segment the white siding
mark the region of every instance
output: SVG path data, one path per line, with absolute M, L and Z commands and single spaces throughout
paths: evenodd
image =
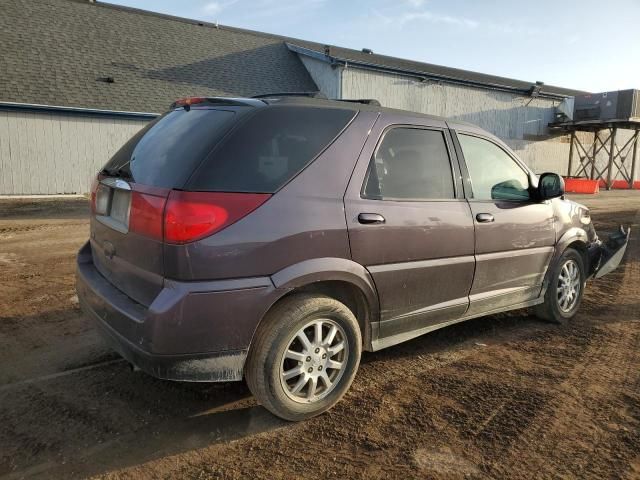
M 341 96 L 340 69 L 338 68 L 333 68 L 325 62 L 302 55 L 299 56 L 299 57 L 321 92 L 325 94 L 329 98 L 350 98 Z
M 91 183 L 97 172 L 115 152 L 149 120 L 143 119 L 132 119 L 116 117 L 50 113 L 46 112 L 13 111 L 0 111 L 0 195 L 53 194 L 85 193 L 89 191 Z

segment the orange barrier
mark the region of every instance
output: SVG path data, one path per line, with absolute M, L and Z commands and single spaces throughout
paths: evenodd
M 574 193 L 595 194 L 599 192 L 599 188 L 600 186 L 598 180 L 593 180 L 578 178 L 565 178 L 565 191 L 569 193 Z
M 625 180 L 613 180 L 611 188 L 614 189 L 629 189 L 629 183 Z M 606 181 L 599 179 L 599 188 L 606 188 Z M 640 181 L 634 181 L 632 189 L 640 189 Z
M 628 182 L 624 180 L 616 180 L 612 181 L 612 188 L 615 189 L 629 189 L 629 182 Z M 640 181 L 635 181 L 634 180 L 632 189 L 640 189 Z

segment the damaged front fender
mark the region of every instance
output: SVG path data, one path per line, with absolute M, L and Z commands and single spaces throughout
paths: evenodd
M 610 235 L 605 242 L 598 240 L 590 249 L 591 261 L 590 276 L 596 278 L 600 278 L 616 269 L 621 262 L 627 247 L 630 235 L 630 226 L 625 230 L 623 226 L 620 226 L 618 231 Z

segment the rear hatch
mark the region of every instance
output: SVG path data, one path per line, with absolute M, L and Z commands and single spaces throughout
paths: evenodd
M 236 101 L 220 106 L 222 100 L 206 99 L 217 105 L 196 104 L 174 109 L 146 127 L 121 148 L 103 169 L 92 192 L 91 243 L 94 263 L 99 272 L 125 294 L 147 307 L 163 288 L 164 278 L 193 280 L 193 272 L 177 269 L 176 264 L 211 260 L 206 246 L 196 242 L 238 221 L 260 206 L 308 165 L 341 133 L 357 112 L 351 109 L 272 105 L 238 106 Z
M 180 189 L 194 170 L 235 122 L 249 107 L 215 107 L 188 107 L 175 109 L 154 120 L 131 139 L 113 156 L 100 173 L 92 189 L 92 211 L 90 239 L 94 264 L 99 272 L 121 291 L 141 304 L 148 306 L 162 289 L 164 272 L 163 257 L 163 214 L 171 189 Z

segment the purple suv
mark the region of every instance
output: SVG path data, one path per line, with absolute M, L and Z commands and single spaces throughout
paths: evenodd
M 78 254 L 77 290 L 81 305 L 116 350 L 133 365 L 158 378 L 188 381 L 229 381 L 246 379 L 251 391 L 266 408 L 284 419 L 300 420 L 326 411 L 342 397 L 354 379 L 362 350 L 375 351 L 469 318 L 530 306 L 544 319 L 564 323 L 577 313 L 587 277 L 608 273 L 620 263 L 629 235 L 622 229 L 605 243 L 598 240 L 586 208 L 563 198 L 563 180 L 556 174 L 534 175 L 503 142 L 471 124 L 381 107 L 374 102 L 334 101 L 283 95 L 262 98 L 188 98 L 175 103 L 171 110 L 141 130 L 114 155 L 97 177 L 91 192 L 91 237 Z

